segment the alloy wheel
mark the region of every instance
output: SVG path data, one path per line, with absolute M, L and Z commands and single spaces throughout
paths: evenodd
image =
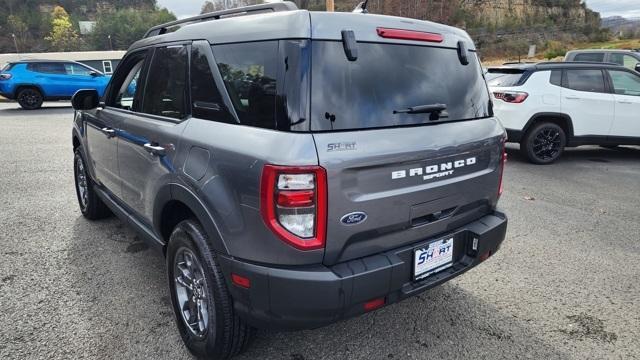
M 204 338 L 207 332 L 209 325 L 208 289 L 202 266 L 192 251 L 186 248 L 179 248 L 174 259 L 173 271 L 175 286 L 175 293 L 179 310 L 182 316 L 183 321 L 192 334 L 200 338 Z
M 76 184 L 79 196 L 82 209 L 86 209 L 88 202 L 88 188 L 87 177 L 84 165 L 82 160 L 78 155 L 76 162 Z
M 20 92 L 20 94 L 19 99 L 18 99 L 21 104 L 26 104 L 29 108 L 37 106 L 40 100 L 40 95 L 36 90 L 30 89 L 26 89 Z
M 544 161 L 554 159 L 558 157 L 561 151 L 561 134 L 557 129 L 550 127 L 540 129 L 536 135 L 533 142 L 533 151 L 536 157 Z

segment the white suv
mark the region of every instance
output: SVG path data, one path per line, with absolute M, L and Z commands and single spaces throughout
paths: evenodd
M 583 145 L 601 145 L 607 147 L 614 147 L 620 145 L 640 145 L 640 73 L 621 66 L 611 64 L 576 62 L 525 64 L 492 68 L 488 69 L 486 76 L 489 87 L 494 98 L 494 110 L 506 129 L 509 137 L 508 141 L 520 143 L 523 154 L 532 162 L 538 164 L 549 164 L 558 159 L 565 148 Z

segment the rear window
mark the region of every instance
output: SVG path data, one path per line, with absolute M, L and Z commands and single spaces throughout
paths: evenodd
M 580 53 L 582 54 L 577 54 L 574 59 L 574 61 L 583 62 L 603 62 L 604 60 L 604 53 Z
M 525 71 L 518 69 L 489 69 L 487 74 L 485 75 L 487 82 L 490 87 L 511 87 L 518 86 L 522 85 L 522 81 L 524 77 Z
M 330 41 L 314 41 L 312 47 L 311 112 L 311 130 L 316 131 L 361 129 L 415 125 L 430 123 L 430 114 L 418 114 L 394 113 L 394 110 L 401 110 L 422 105 L 445 104 L 447 117 L 440 118 L 447 121 L 483 118 L 491 115 L 489 95 L 481 72 L 481 68 L 474 52 L 469 52 L 469 65 L 462 65 L 456 49 L 406 45 L 367 43 L 358 43 L 358 60 L 351 62 L 346 58 L 342 42 Z

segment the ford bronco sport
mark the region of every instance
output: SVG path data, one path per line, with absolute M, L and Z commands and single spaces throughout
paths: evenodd
M 76 110 L 73 131 L 76 188 L 81 211 L 89 219 L 99 219 L 112 211 L 164 251 L 172 305 L 180 333 L 188 349 L 199 357 L 227 358 L 247 348 L 256 328 L 285 329 L 310 329 L 362 314 L 413 296 L 466 272 L 496 252 L 504 239 L 508 219 L 495 208 L 501 193 L 505 132 L 492 111 L 492 104 L 472 40 L 459 29 L 428 22 L 369 14 L 309 12 L 297 9 L 291 2 L 282 2 L 217 12 L 154 27 L 141 40 L 133 44 L 117 68 L 102 100 L 95 90 L 80 90 L 71 101 Z

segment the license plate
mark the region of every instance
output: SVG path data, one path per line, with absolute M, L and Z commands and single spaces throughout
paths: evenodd
M 453 237 L 439 240 L 430 243 L 425 247 L 414 250 L 414 279 L 417 280 L 422 279 L 452 266 L 453 262 Z

